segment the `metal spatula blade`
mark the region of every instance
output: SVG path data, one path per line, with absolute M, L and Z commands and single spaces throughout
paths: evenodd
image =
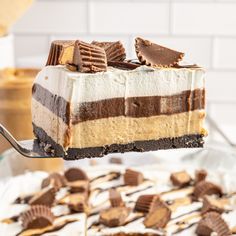
M 18 142 L 4 126 L 0 124 L 0 133 L 11 145 L 14 149 L 22 155 L 28 158 L 56 158 L 52 153 L 47 153 L 44 149 L 39 143 L 36 139 L 20 141 Z M 59 158 L 58 156 L 56 157 Z

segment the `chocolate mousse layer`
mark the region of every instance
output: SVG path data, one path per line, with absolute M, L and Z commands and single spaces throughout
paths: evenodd
M 205 89 L 196 89 L 194 90 L 190 90 L 184 91 L 179 94 L 168 96 L 149 96 L 121 98 L 116 98 L 106 99 L 90 102 L 85 102 L 78 104 L 74 110 L 72 118 L 72 124 L 76 124 L 81 122 L 111 117 L 123 116 L 128 117 L 147 117 L 161 115 L 170 115 L 185 112 L 196 110 L 200 110 L 205 108 Z M 33 98 L 63 120 L 67 124 L 69 125 L 71 104 L 61 97 L 53 94 L 49 91 L 38 84 L 34 84 L 33 89 Z
M 85 158 L 96 157 L 100 157 L 112 153 L 136 152 L 141 152 L 159 150 L 163 149 L 186 148 L 198 148 L 203 147 L 204 142 L 203 135 L 199 134 L 184 135 L 184 136 L 172 138 L 162 138 L 158 140 L 152 140 L 136 141 L 126 144 L 115 144 L 102 146 L 98 147 L 79 148 L 70 148 L 67 150 L 67 154 L 65 154 L 61 146 L 62 145 L 57 144 L 53 139 L 49 137 L 45 131 L 41 128 L 33 124 L 34 132 L 36 137 L 40 137 L 40 142 L 46 146 L 46 144 L 50 144 L 54 150 L 56 155 L 63 156 L 65 160 L 72 160 Z

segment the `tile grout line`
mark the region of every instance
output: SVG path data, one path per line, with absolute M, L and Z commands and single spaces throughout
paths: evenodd
M 214 64 L 215 66 L 215 58 L 216 54 L 215 49 L 216 51 L 215 46 L 215 36 L 212 36 L 211 39 L 211 46 L 210 50 L 211 56 L 211 62 L 210 66 L 213 71 L 215 68 Z
M 169 0 L 169 36 L 172 36 L 173 34 L 173 4 L 172 0 Z
M 87 0 L 86 3 L 86 25 L 87 23 L 86 28 L 87 34 L 90 35 L 90 29 L 91 31 L 90 27 L 91 28 L 90 24 L 91 22 L 90 16 L 91 18 L 90 10 L 91 12 L 91 4 L 90 0 Z

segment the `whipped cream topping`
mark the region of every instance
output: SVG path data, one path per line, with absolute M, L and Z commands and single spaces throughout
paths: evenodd
M 201 68 L 184 68 L 180 69 L 172 68 L 151 68 L 146 66 L 142 66 L 134 70 L 128 71 L 109 67 L 107 72 L 102 72 L 94 74 L 89 74 L 69 71 L 63 66 L 47 66 L 42 69 L 37 76 L 34 82 L 49 90 L 53 94 L 63 97 L 67 101 L 73 104 L 96 101 L 106 99 L 123 97 L 125 98 L 130 97 L 153 96 L 168 96 L 181 93 L 182 91 L 198 89 L 203 89 L 205 86 L 205 71 Z

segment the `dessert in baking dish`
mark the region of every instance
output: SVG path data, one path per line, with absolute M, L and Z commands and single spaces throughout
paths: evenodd
M 106 236 L 131 236 L 135 235 L 142 236 L 179 235 L 217 235 L 226 236 L 236 232 L 235 192 L 225 190 L 227 186 L 219 185 L 222 180 L 223 173 L 213 173 L 200 170 L 189 169 L 188 172 L 180 170 L 172 172 L 167 168 L 156 166 L 145 166 L 129 169 L 122 165 L 105 165 L 89 167 L 83 169 L 71 168 L 62 173 L 54 173 L 49 175 L 44 172 L 34 172 L 10 179 L 6 185 L 7 189 L 0 199 L 3 209 L 0 215 L 0 234 L 24 236 L 29 235 L 52 235 L 65 236 L 69 235 Z
M 121 42 L 98 42 L 94 41 L 90 44 L 79 41 L 56 41 L 52 43 L 46 67 L 41 70 L 34 83 L 33 90 L 32 108 L 34 132 L 39 141 L 59 155 L 67 155 L 67 159 L 77 159 L 85 157 L 102 156 L 109 153 L 116 152 L 138 151 L 139 152 L 162 149 L 198 147 L 203 147 L 203 138 L 206 133 L 203 127 L 205 115 L 205 73 L 203 69 L 195 65 L 189 66 L 182 66 L 178 64 L 184 54 L 161 46 L 137 37 L 135 44 L 136 51 L 139 62 L 125 61 L 125 50 Z

